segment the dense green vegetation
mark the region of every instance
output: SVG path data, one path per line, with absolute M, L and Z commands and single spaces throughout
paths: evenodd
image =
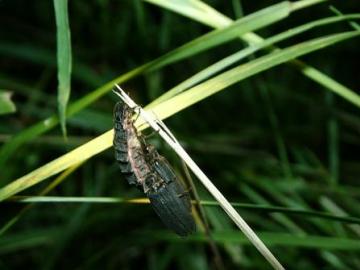
M 360 269 L 360 187 L 358 181 L 360 173 L 360 115 L 359 77 L 360 41 L 360 7 L 357 0 L 341 1 L 305 0 L 292 3 L 271 1 L 171 0 L 69 1 L 63 0 L 26 2 L 13 0 L 0 2 L 0 246 L 0 269 L 236 269 L 271 269 L 270 265 L 224 212 L 194 175 L 192 184 L 181 161 L 159 136 L 155 135 L 149 139 L 174 167 L 180 179 L 188 185 L 193 197 L 197 192 L 203 207 L 194 206 L 194 214 L 198 227 L 197 233 L 183 239 L 166 229 L 139 191 L 126 183 L 113 157 L 112 140 L 112 108 L 119 98 L 110 91 L 117 82 L 136 102 L 154 111 L 158 117 L 162 118 L 194 160 L 254 230 L 286 269 Z M 143 133 L 150 134 L 151 130 L 142 125 Z

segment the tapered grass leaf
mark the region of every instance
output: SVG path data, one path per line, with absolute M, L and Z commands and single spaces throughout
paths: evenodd
M 330 212 L 313 211 L 311 210 L 275 206 L 266 204 L 252 204 L 232 202 L 231 205 L 236 208 L 262 212 L 267 213 L 282 213 L 293 216 L 299 216 L 305 218 L 311 217 L 352 224 L 360 224 L 360 218 L 346 215 L 339 213 L 334 214 Z M 28 203 L 83 203 L 106 204 L 149 204 L 149 199 L 147 198 L 124 199 L 119 197 L 68 197 L 60 196 L 62 197 L 50 196 L 13 196 L 8 200 L 9 202 Z M 219 207 L 219 203 L 216 201 L 201 200 L 200 204 L 206 207 Z M 191 203 L 196 204 L 196 200 Z
M 300 56 L 326 47 L 334 44 L 360 35 L 360 31 L 352 31 L 344 33 L 335 34 L 301 43 L 291 47 L 268 54 L 248 63 L 236 67 L 198 85 L 160 104 L 153 109 L 156 115 L 161 119 L 167 118 L 175 113 L 220 91 L 231 85 L 251 76 Z M 3 200 L 42 181 L 47 178 L 64 170 L 74 164 L 87 159 L 111 146 L 113 135 L 113 130 L 111 130 L 51 162 L 20 178 L 12 182 L 0 190 L 0 200 Z M 145 128 L 139 120 L 140 127 Z
M 202 23 L 215 28 L 220 28 L 225 27 L 232 23 L 232 20 L 209 6 L 202 2 L 197 0 L 185 1 L 181 4 L 176 0 L 169 1 L 155 0 L 143 0 L 158 5 Z M 360 101 L 360 97 L 355 92 L 313 67 L 301 61 L 295 59 L 290 62 L 297 67 L 304 75 L 333 92 L 337 94 L 353 104 L 359 107 Z M 250 32 L 240 36 L 241 39 L 251 45 L 262 42 L 265 39 L 254 33 Z M 294 9 L 302 8 L 314 4 L 316 4 L 323 1 L 311 0 L 304 0 L 295 2 Z
M 360 19 L 360 14 L 347 14 L 349 15 L 331 17 L 313 21 L 297 27 L 278 34 L 271 37 L 253 45 L 241 50 L 229 56 L 224 58 L 201 71 L 187 79 L 168 91 L 158 98 L 152 102 L 149 106 L 150 108 L 159 103 L 170 98 L 187 89 L 208 78 L 222 70 L 228 67 L 254 53 L 262 49 L 289 38 L 291 38 L 299 34 L 303 33 L 316 27 L 324 26 L 330 24 L 340 22 L 344 20 Z
M 213 31 L 194 40 L 182 46 L 168 54 L 167 60 L 163 62 L 163 65 L 174 62 L 219 45 L 229 41 L 247 32 L 269 25 L 286 17 L 291 13 L 291 5 L 287 2 L 281 2 L 281 3 L 274 5 L 249 15 L 234 22 L 227 27 Z
M 171 110 L 171 115 L 181 110 L 190 105 L 198 102 L 209 96 L 214 94 L 237 82 L 275 66 L 300 56 L 331 45 L 344 40 L 358 36 L 360 31 L 352 31 L 345 33 L 335 34 L 305 42 L 285 49 L 276 51 L 245 64 L 241 65 L 208 80 L 178 95 L 173 98 L 162 103 L 154 109 L 160 118 L 165 118 L 169 116 L 168 114 Z M 349 98 L 353 99 L 360 108 L 360 99 L 357 100 L 357 94 L 353 93 Z
M 61 183 L 72 173 L 82 165 L 82 163 L 78 163 L 80 164 L 76 164 L 73 166 L 64 171 L 57 177 L 45 188 L 39 193 L 40 197 L 45 195 L 51 191 L 57 186 Z M 9 220 L 3 225 L 0 228 L 0 237 L 2 236 L 23 216 L 26 212 L 32 208 L 33 204 L 28 204 L 17 213 L 14 217 Z
M 66 135 L 66 115 L 67 105 L 69 100 L 71 88 L 71 80 L 72 58 L 71 46 L 70 31 L 68 15 L 68 0 L 53 0 L 54 5 L 56 22 L 57 32 L 57 52 L 58 74 L 58 101 L 59 117 L 62 130 L 65 137 Z
M 120 76 L 93 91 L 89 94 L 70 105 L 66 113 L 68 117 L 78 112 L 105 94 L 112 89 L 115 83 L 120 84 L 141 74 L 158 69 L 181 59 L 183 59 L 210 48 L 223 43 L 247 31 L 251 31 L 270 23 L 285 17 L 289 11 L 288 4 L 285 2 L 263 10 L 243 18 L 234 24 L 235 26 L 230 24 L 226 27 L 218 31 L 214 31 L 204 35 L 166 54 Z M 25 142 L 30 141 L 41 134 L 55 127 L 60 122 L 56 116 L 52 116 L 32 126 L 13 137 L 11 140 L 4 144 L 0 150 L 0 167 L 2 167 L 12 154 Z M 212 46 L 206 45 L 208 42 Z M 273 17 L 272 13 L 276 14 Z

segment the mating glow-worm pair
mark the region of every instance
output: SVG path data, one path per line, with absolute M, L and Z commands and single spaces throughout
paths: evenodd
M 132 117 L 135 111 L 126 104 L 121 101 L 115 105 L 114 112 L 114 137 L 113 144 L 115 151 L 115 157 L 122 172 L 130 185 L 134 185 L 144 192 L 149 199 L 153 208 L 164 224 L 181 236 L 185 236 L 195 231 L 196 226 L 193 218 L 191 214 L 191 203 L 189 195 L 179 181 L 170 165 L 165 158 L 158 153 L 154 146 L 147 143 L 145 139 L 137 130 L 134 125 L 134 121 Z

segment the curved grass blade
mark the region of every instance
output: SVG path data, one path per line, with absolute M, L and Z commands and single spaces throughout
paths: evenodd
M 162 95 L 151 103 L 148 108 L 150 108 L 176 95 L 206 79 L 250 55 L 262 49 L 284 40 L 305 32 L 317 27 L 323 26 L 334 23 L 340 22 L 345 20 L 360 19 L 360 14 L 349 14 L 342 16 L 337 16 L 321 19 L 290 29 L 278 34 L 271 37 L 259 43 L 253 45 L 241 50 L 240 51 L 222 59 L 199 72 L 188 79 L 182 82 Z
M 12 113 L 16 111 L 16 107 L 12 100 L 11 99 L 11 92 L 7 91 L 4 91 L 0 90 L 0 116 L 6 114 Z
M 298 44 L 288 48 L 274 52 L 256 59 L 248 63 L 236 67 L 202 83 L 158 105 L 154 110 L 159 117 L 163 119 L 171 115 L 220 91 L 233 84 L 270 68 L 286 62 L 300 56 L 323 48 L 344 40 L 355 37 L 360 35 L 360 31 L 351 31 L 339 34 L 335 34 Z M 356 99 L 356 94 L 352 92 L 350 98 Z M 360 99 L 356 104 L 360 107 Z
M 172 98 L 156 106 L 153 110 L 160 120 L 166 118 L 188 107 L 197 102 L 222 90 L 231 85 L 256 74 L 297 57 L 326 47 L 334 44 L 360 35 L 360 31 L 351 31 L 345 33 L 335 34 L 301 43 L 297 45 L 263 56 L 248 63 L 241 65 L 223 73 Z M 112 145 L 113 130 L 111 130 L 81 146 L 24 176 L 12 182 L 0 189 L 0 201 L 1 201 L 44 180 L 45 179 L 62 171 L 74 164 L 87 159 L 99 153 Z M 137 126 L 140 126 L 140 130 L 146 127 L 140 120 Z
M 110 130 L 102 135 L 79 147 L 56 159 L 20 178 L 16 181 L 12 182 L 3 188 L 4 194 L 16 194 L 18 191 L 23 190 L 38 183 L 47 178 L 51 175 L 54 175 L 62 171 L 67 168 L 87 159 L 93 155 L 101 152 L 110 146 L 108 143 L 112 141 L 113 135 L 113 130 Z
M 200 41 L 213 44 L 213 46 L 218 45 L 233 38 L 246 31 L 251 31 L 265 25 L 264 23 L 274 22 L 274 18 L 267 15 L 265 20 L 262 15 L 269 12 L 269 8 L 243 18 L 236 23 L 236 27 L 229 25 L 223 29 L 211 32 L 202 36 L 171 51 L 160 57 L 122 75 L 96 89 L 89 94 L 68 106 L 67 117 L 68 117 L 78 112 L 111 90 L 114 84 L 120 84 L 141 74 L 158 69 L 181 59 L 183 59 L 210 48 L 211 46 L 201 46 Z M 52 116 L 32 126 L 20 133 L 16 135 L 10 140 L 4 144 L 0 151 L 0 167 L 4 167 L 4 164 L 19 147 L 24 143 L 31 140 L 56 126 L 60 122 L 56 116 Z M 275 5 L 271 11 L 276 13 L 276 19 L 279 20 L 285 16 L 290 11 L 286 3 L 279 5 Z
M 59 117 L 62 131 L 64 136 L 66 137 L 66 113 L 67 105 L 69 100 L 71 88 L 71 78 L 72 60 L 71 43 L 69 23 L 68 16 L 68 0 L 53 0 L 54 5 L 56 21 L 57 33 L 57 51 L 58 73 L 58 103 Z
M 45 188 L 39 193 L 40 196 L 44 196 L 65 180 L 65 179 L 82 165 L 82 162 L 72 166 L 66 170 L 64 171 L 54 180 Z M 0 237 L 9 229 L 29 210 L 35 205 L 32 204 L 28 204 L 17 213 L 14 217 L 9 220 L 1 227 L 0 228 Z
M 172 57 L 168 57 L 167 61 L 171 63 L 182 59 L 201 52 L 229 41 L 238 37 L 238 36 L 255 29 L 259 29 L 287 17 L 291 11 L 291 6 L 289 2 L 281 2 L 281 3 L 274 5 L 256 12 L 240 19 L 236 21 L 224 28 L 215 30 L 196 39 L 176 49 L 172 53 Z M 169 63 L 164 62 L 165 65 Z
M 157 0 L 143 0 L 155 4 L 185 16 L 189 18 L 215 28 L 220 28 L 225 27 L 232 23 L 232 20 L 201 1 L 195 0 L 180 3 L 176 0 L 167 1 Z M 301 61 L 294 59 L 290 62 L 301 71 L 304 75 L 350 102 L 360 108 L 360 96 L 350 89 L 313 67 Z M 250 32 L 239 37 L 244 41 L 250 45 L 253 45 L 261 42 L 265 39 L 254 33 Z M 293 3 L 295 9 L 302 8 L 322 2 L 324 0 L 304 0 Z
M 146 112 L 140 107 L 139 113 L 140 117 L 150 125 L 175 152 L 196 176 L 203 185 L 218 202 L 223 210 L 228 216 L 245 235 L 248 239 L 273 268 L 280 270 L 285 269 L 279 261 L 245 221 L 237 211 L 233 208 L 229 202 L 206 175 L 198 166 L 179 143 L 171 132 L 166 126 L 166 125 L 156 118 Z M 135 108 L 139 106 L 116 84 L 117 91 L 113 91 L 131 108 Z

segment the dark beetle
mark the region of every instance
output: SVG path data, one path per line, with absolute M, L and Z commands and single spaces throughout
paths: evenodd
M 194 220 L 191 214 L 191 203 L 189 194 L 184 188 L 177 178 L 173 170 L 170 165 L 164 157 L 160 155 L 152 145 L 147 145 L 147 160 L 156 176 L 155 182 L 145 182 L 146 187 L 148 187 L 146 194 L 150 201 L 153 208 L 165 225 L 176 232 L 179 236 L 185 236 L 194 232 L 196 228 Z
M 114 138 L 113 143 L 115 151 L 115 158 L 118 162 L 121 171 L 125 176 L 129 184 L 135 185 L 143 191 L 150 200 L 152 207 L 166 226 L 174 231 L 181 236 L 185 236 L 195 231 L 195 223 L 191 214 L 191 203 L 189 195 L 184 189 L 166 159 L 160 155 L 152 145 L 146 143 L 144 137 L 139 134 L 134 126 L 132 118 L 133 110 L 123 103 L 118 102 L 115 106 L 114 111 Z

